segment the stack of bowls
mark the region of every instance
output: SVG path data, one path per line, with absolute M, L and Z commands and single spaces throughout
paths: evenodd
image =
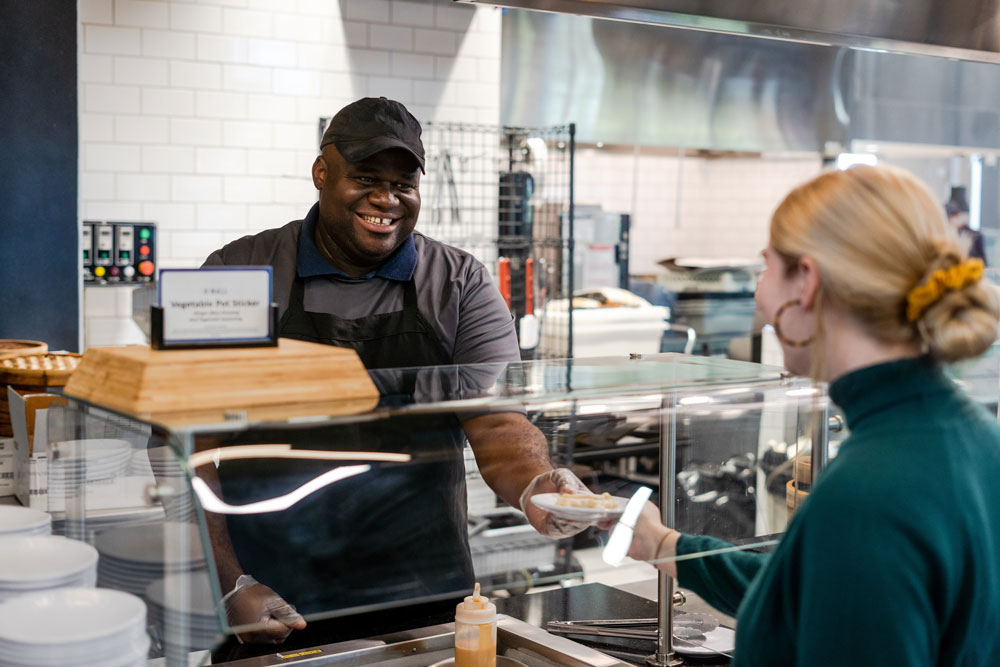
M 215 604 L 207 571 L 182 574 L 171 574 L 150 584 L 146 592 L 150 625 L 159 629 L 167 655 L 213 648 L 221 633 L 220 622 L 215 610 Z M 180 605 L 176 599 L 168 600 L 167 591 L 175 593 L 188 590 L 186 600 Z M 182 641 L 181 634 L 186 630 L 186 641 Z
M 119 526 L 98 532 L 95 537 L 94 544 L 100 554 L 97 575 L 98 586 L 117 589 L 143 597 L 149 584 L 169 574 L 205 569 L 207 565 L 198 528 L 195 524 L 179 522 L 166 522 Z M 187 548 L 183 554 L 168 555 L 165 536 L 182 536 L 187 542 Z
M 86 543 L 57 536 L 45 535 L 0 537 L 0 602 L 33 592 L 68 587 L 94 587 L 97 576 L 98 551 Z
M 29 594 L 0 603 L 0 667 L 91 667 L 98 664 L 104 667 L 145 667 L 151 642 L 146 632 L 146 608 L 141 600 L 129 594 L 105 589 L 66 588 Z
M 46 512 L 30 508 L 6 505 L 0 505 L 0 537 L 42 535 L 51 535 L 51 516 Z

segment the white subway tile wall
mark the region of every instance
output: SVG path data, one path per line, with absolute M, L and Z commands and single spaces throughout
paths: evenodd
M 500 9 L 454 5 L 450 0 L 301 0 L 285 2 L 265 0 L 79 0 L 82 39 L 79 46 L 81 174 L 80 191 L 82 218 L 106 220 L 146 220 L 158 223 L 160 268 L 198 266 L 208 253 L 229 241 L 301 217 L 316 198 L 309 169 L 317 151 L 318 120 L 363 95 L 385 95 L 407 104 L 421 120 L 459 120 L 496 123 L 499 117 Z M 87 289 L 85 345 L 138 342 L 126 308 L 110 309 L 94 287 Z M 127 299 L 130 288 L 102 288 L 121 292 Z
M 785 194 L 795 186 L 819 173 L 822 161 L 818 155 L 717 159 L 624 153 L 588 148 L 579 151 L 576 158 L 576 204 L 600 204 L 606 211 L 631 212 L 630 272 L 634 274 L 660 274 L 659 261 L 668 257 L 756 258 L 766 244 L 770 216 Z
M 309 170 L 316 153 L 318 119 L 363 95 L 384 95 L 404 102 L 419 119 L 495 124 L 499 121 L 501 11 L 495 8 L 453 4 L 450 0 L 289 0 L 78 0 L 82 39 L 79 46 L 81 174 L 81 217 L 102 220 L 146 220 L 158 223 L 160 267 L 194 267 L 225 242 L 300 218 L 316 197 Z M 632 214 L 632 271 L 638 273 L 657 272 L 656 261 L 669 256 L 755 256 L 765 241 L 768 217 L 783 193 L 820 170 L 818 157 L 748 160 L 707 160 L 666 155 L 632 155 L 584 148 L 577 155 L 577 201 Z M 138 342 L 125 302 L 132 295 L 129 288 L 89 288 L 85 300 L 86 346 Z M 103 289 L 121 294 L 113 309 L 97 293 Z

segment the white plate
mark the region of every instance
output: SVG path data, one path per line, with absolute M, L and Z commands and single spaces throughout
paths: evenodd
M 720 626 L 705 634 L 705 640 L 701 642 L 682 640 L 675 637 L 673 641 L 673 647 L 676 652 L 682 655 L 696 656 L 715 655 L 731 655 L 735 648 L 735 631 L 724 626 Z
M 5 535 L 12 534 L 33 533 L 41 528 L 46 534 L 51 532 L 51 518 L 48 513 L 35 509 L 4 505 L 0 505 L 0 534 Z
M 79 642 L 85 642 L 104 637 L 128 640 L 145 632 L 146 606 L 139 597 L 125 593 L 106 589 L 65 588 L 20 596 L 0 605 L 0 640 L 13 646 L 24 645 L 55 645 Z M 119 638 L 120 633 L 127 636 Z
M 91 569 L 96 572 L 98 553 L 93 547 L 83 542 L 59 536 L 13 536 L 0 538 L 0 581 L 7 581 L 15 583 L 52 581 L 71 577 Z
M 616 508 L 580 508 L 557 505 L 558 493 L 544 493 L 531 496 L 530 501 L 538 507 L 549 512 L 558 517 L 571 520 L 594 522 L 615 519 L 621 516 L 629 500 L 628 498 L 612 497 L 616 504 Z

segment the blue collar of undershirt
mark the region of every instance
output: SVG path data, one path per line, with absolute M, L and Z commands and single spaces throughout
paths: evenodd
M 299 237 L 297 261 L 297 273 L 299 277 L 308 277 L 324 275 L 333 275 L 345 277 L 352 277 L 332 265 L 315 245 L 315 229 L 318 218 L 318 202 L 310 210 L 303 222 Z M 412 233 L 401 246 L 377 269 L 360 277 L 366 279 L 377 276 L 392 280 L 404 282 L 410 280 L 414 272 L 418 257 Z

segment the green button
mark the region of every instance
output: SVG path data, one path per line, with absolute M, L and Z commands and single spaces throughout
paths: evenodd
M 144 239 L 148 239 L 150 236 L 150 230 L 146 228 L 142 228 L 141 230 L 140 228 L 139 234 L 140 238 Z

